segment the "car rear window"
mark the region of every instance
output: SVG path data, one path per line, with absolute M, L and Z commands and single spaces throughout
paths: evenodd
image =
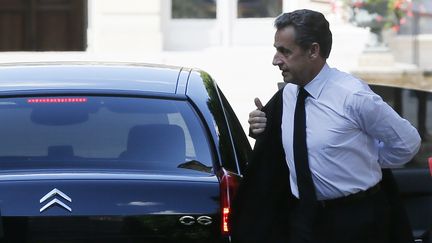
M 173 171 L 181 173 L 212 172 L 212 159 L 206 134 L 198 116 L 187 101 L 146 98 L 81 96 L 69 97 L 42 97 L 4 98 L 0 99 L 0 171 L 17 170 L 42 170 L 46 169 L 63 170 L 84 170 L 88 169 L 103 170 L 142 170 Z

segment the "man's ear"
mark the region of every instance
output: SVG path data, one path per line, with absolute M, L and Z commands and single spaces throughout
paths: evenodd
M 315 59 L 319 57 L 320 55 L 320 47 L 318 43 L 314 42 L 313 42 L 310 47 L 309 52 L 309 56 L 311 59 Z

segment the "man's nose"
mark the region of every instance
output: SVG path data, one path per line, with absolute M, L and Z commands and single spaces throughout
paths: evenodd
M 278 53 L 276 53 L 273 58 L 272 64 L 275 66 L 277 66 L 281 64 L 282 63 L 279 57 L 278 58 Z

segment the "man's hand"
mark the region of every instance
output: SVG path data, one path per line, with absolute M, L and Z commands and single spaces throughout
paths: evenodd
M 254 101 L 257 108 L 257 109 L 249 113 L 249 117 L 248 122 L 250 125 L 250 130 L 254 135 L 258 135 L 262 133 L 265 129 L 267 120 L 266 115 L 265 113 L 260 110 L 264 107 L 259 99 L 260 98 L 255 98 Z

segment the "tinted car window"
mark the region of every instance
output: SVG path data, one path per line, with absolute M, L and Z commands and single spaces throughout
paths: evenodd
M 189 172 L 212 172 L 212 162 L 208 141 L 201 123 L 191 106 L 185 101 L 142 98 L 108 97 L 49 97 L 43 98 L 34 97 L 30 98 L 6 98 L 0 99 L 0 133 L 2 137 L 0 141 L 0 170 L 47 169 L 97 169 L 144 170 L 172 171 L 184 173 Z
M 244 133 L 243 129 L 234 112 L 222 92 L 220 91 L 222 101 L 224 108 L 225 106 L 225 111 L 232 135 L 236 154 L 241 174 L 244 173 L 251 153 L 251 148 L 248 140 Z
M 417 129 L 422 139 L 421 147 L 419 152 L 415 157 L 412 162 L 408 163 L 407 166 L 427 168 L 428 166 L 428 157 L 432 157 L 432 142 L 431 138 L 432 130 L 432 98 L 431 93 L 417 90 L 371 85 L 371 89 L 378 94 L 397 112 L 404 118 L 411 122 Z

